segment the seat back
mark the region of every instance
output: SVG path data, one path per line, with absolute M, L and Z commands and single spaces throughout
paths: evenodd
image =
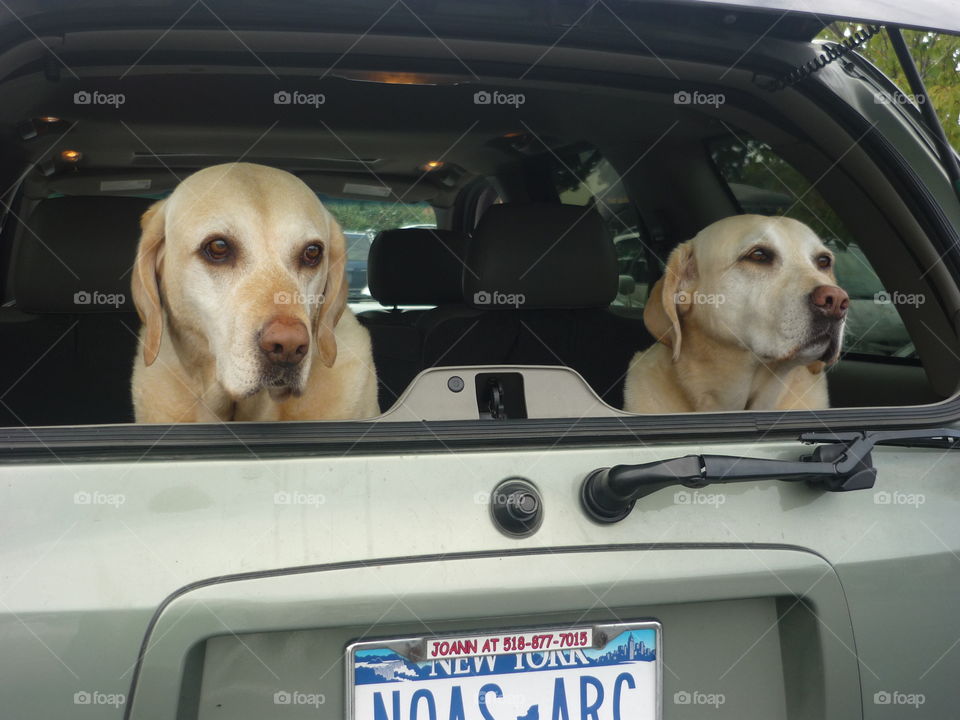
M 131 298 L 130 275 L 139 235 L 139 218 L 151 203 L 149 199 L 118 197 L 63 197 L 41 200 L 15 234 L 12 261 L 11 286 L 15 304 L 0 310 L 0 346 L 10 350 L 0 355 L 0 424 L 7 426 L 112 423 L 133 421 L 130 382 L 139 326 Z
M 618 289 L 618 271 L 614 247 L 597 213 L 593 209 L 545 203 L 523 205 L 494 205 L 486 212 L 467 246 L 463 279 L 463 303 L 475 311 L 446 318 L 424 335 L 424 366 L 479 364 L 564 365 L 577 371 L 608 404 L 621 408 L 626 370 L 633 353 L 653 342 L 642 322 L 614 315 L 608 308 Z
M 394 310 L 380 310 L 361 312 L 358 317 L 370 332 L 379 386 L 378 399 L 382 410 L 388 409 L 421 369 L 423 326 L 430 326 L 430 317 L 445 308 L 462 305 L 461 272 L 466 238 L 460 233 L 438 229 L 411 228 L 381 231 L 372 243 L 368 259 L 368 284 L 371 295 L 383 306 L 394 306 Z M 431 309 L 400 309 L 396 306 L 431 306 Z

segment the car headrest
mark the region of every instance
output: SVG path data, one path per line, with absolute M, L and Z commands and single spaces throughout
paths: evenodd
M 437 305 L 462 302 L 461 279 L 466 238 L 460 233 L 453 231 L 421 228 L 382 230 L 373 241 L 368 256 L 367 277 L 370 294 L 383 305 Z
M 40 201 L 19 233 L 13 264 L 12 289 L 17 308 L 28 313 L 76 313 L 134 311 L 131 295 L 131 271 L 140 234 L 139 218 L 154 201 L 140 198 L 87 196 L 50 198 Z
M 566 309 L 606 307 L 615 299 L 618 285 L 618 268 L 614 246 L 604 229 L 601 218 L 595 210 L 577 206 L 542 203 L 493 205 L 484 213 L 467 249 L 463 285 L 464 301 L 475 308 L 492 309 Z

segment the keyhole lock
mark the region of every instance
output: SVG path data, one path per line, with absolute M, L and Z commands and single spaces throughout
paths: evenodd
M 496 486 L 491 495 L 490 504 L 492 517 L 495 525 L 505 534 L 511 537 L 525 537 L 535 533 L 543 521 L 543 504 L 539 491 L 530 481 L 519 477 L 512 477 L 505 480 Z

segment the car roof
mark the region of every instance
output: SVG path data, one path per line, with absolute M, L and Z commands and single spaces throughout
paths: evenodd
M 572 28 L 599 30 L 627 26 L 650 28 L 660 26 L 715 32 L 718 27 L 733 28 L 773 38 L 811 40 L 833 21 L 840 19 L 899 25 L 905 27 L 960 32 L 960 13 L 956 13 L 955 0 L 913 0 L 907 4 L 896 0 L 606 0 L 585 9 L 578 3 L 558 3 L 554 0 L 471 0 L 437 0 L 418 6 L 415 18 L 402 9 L 395 13 L 393 0 L 326 0 L 317 3 L 300 0 L 251 0 L 241 3 L 213 0 L 196 10 L 188 0 L 141 0 L 134 5 L 127 0 L 56 0 L 11 2 L 12 10 L 0 16 L 0 50 L 17 36 L 36 37 L 107 29 L 168 30 L 173 27 L 228 27 L 243 29 L 301 30 L 321 25 L 326 31 L 341 32 L 418 34 L 495 39 L 556 42 L 558 29 L 566 35 Z
M 950 32 L 960 32 L 960 15 L 956 0 L 913 0 L 906 2 L 899 0 L 672 0 L 679 5 L 683 5 L 766 11 L 782 15 L 789 13 L 793 16 L 809 16 L 818 19 L 825 25 L 836 19 L 842 19 Z

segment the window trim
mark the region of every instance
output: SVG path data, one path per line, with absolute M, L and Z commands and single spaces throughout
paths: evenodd
M 84 463 L 282 458 L 323 458 L 370 455 L 562 449 L 671 442 L 715 442 L 795 438 L 801 433 L 945 426 L 956 424 L 960 415 L 960 394 L 935 404 L 889 408 L 836 408 L 823 411 L 747 411 L 598 418 L 398 422 L 354 421 L 158 425 L 114 425 L 0 428 L 0 464 L 56 464 L 67 462 Z
M 793 437 L 802 432 L 945 426 L 960 423 L 960 394 L 929 405 L 898 407 L 836 408 L 825 411 L 749 412 L 511 421 L 457 421 L 378 424 L 374 422 L 235 423 L 216 425 L 121 425 L 0 428 L 0 464 L 46 464 L 68 462 L 120 462 L 221 459 L 239 460 L 254 457 L 339 457 L 352 448 L 353 455 L 470 452 L 485 449 L 500 451 L 620 445 L 637 446 L 645 443 L 756 440 Z M 859 111 L 839 99 L 838 90 L 824 82 L 838 68 L 826 68 L 821 74 L 793 89 L 831 113 L 839 123 L 871 156 L 945 260 L 943 264 L 955 284 L 960 283 L 960 254 L 956 249 L 960 235 L 941 204 L 888 138 L 876 131 Z M 541 77 L 563 76 L 548 67 L 538 72 Z

